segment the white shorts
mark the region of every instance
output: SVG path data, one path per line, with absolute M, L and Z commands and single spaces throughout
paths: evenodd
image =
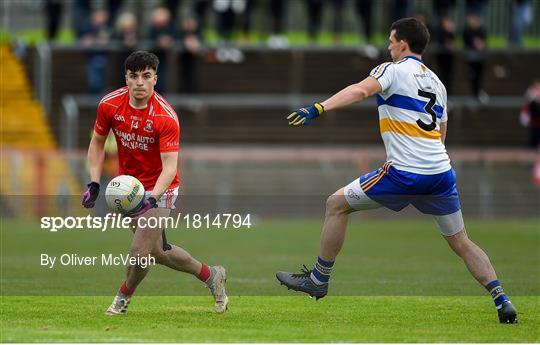
M 179 191 L 179 187 L 174 187 L 176 188 L 171 188 L 165 191 L 165 193 L 161 196 L 159 200 L 157 200 L 157 207 L 162 208 L 171 209 L 175 209 L 174 205 L 178 196 Z M 146 190 L 145 194 L 145 198 L 146 197 L 150 196 L 151 192 Z
M 363 210 L 377 209 L 384 206 L 371 199 L 363 190 L 360 184 L 360 179 L 357 178 L 353 181 L 344 187 L 344 196 L 351 208 L 358 211 Z M 437 223 L 440 231 L 443 236 L 452 236 L 464 229 L 464 224 L 461 209 L 451 214 L 445 215 L 433 215 L 433 216 Z

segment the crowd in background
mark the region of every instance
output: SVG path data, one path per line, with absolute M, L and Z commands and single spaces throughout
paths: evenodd
M 149 24 L 144 28 L 140 27 L 142 22 L 133 12 L 121 11 L 125 0 L 105 0 L 102 7 L 95 8 L 90 0 L 72 0 L 73 30 L 78 41 L 85 45 L 94 47 L 112 42 L 119 43 L 128 51 L 136 49 L 142 41 L 149 42 L 161 62 L 159 83 L 155 88 L 161 92 L 165 90 L 167 71 L 167 51 L 174 46 L 181 46 L 183 90 L 190 92 L 196 92 L 196 81 L 193 75 L 193 62 L 204 43 L 203 30 L 212 27 L 217 34 L 221 43 L 231 42 L 234 33 L 240 33 L 240 40 L 244 43 L 249 43 L 250 34 L 254 28 L 254 11 L 263 7 L 270 24 L 267 42 L 270 48 L 285 48 L 289 46 L 287 35 L 287 13 L 290 2 L 286 0 L 190 0 L 187 12 L 180 11 L 183 0 L 162 0 L 160 5 L 151 11 Z M 484 70 L 487 33 L 485 26 L 486 4 L 489 0 L 466 0 L 465 12 L 466 20 L 463 28 L 458 28 L 452 16 L 456 6 L 456 0 L 432 0 L 433 16 L 413 11 L 410 0 L 389 0 L 384 4 L 389 4 L 387 15 L 389 23 L 406 16 L 414 16 L 425 21 L 430 30 L 436 51 L 437 64 L 444 67 L 437 70 L 449 93 L 452 93 L 452 78 L 457 38 L 461 35 L 471 89 L 471 93 L 484 103 L 488 98 L 481 86 Z M 334 42 L 339 44 L 343 29 L 343 12 L 345 0 L 300 0 L 305 6 L 306 34 L 314 42 L 321 30 L 323 11 L 332 11 L 331 33 Z M 531 0 L 512 0 L 510 43 L 517 46 L 522 45 L 524 28 L 532 22 Z M 352 0 L 359 28 L 368 48 L 379 52 L 372 45 L 374 38 L 374 9 L 376 0 Z M 107 57 L 105 52 L 93 51 L 88 53 L 88 86 L 91 93 L 103 92 Z M 65 4 L 63 0 L 46 0 L 47 33 L 49 39 L 54 39 L 58 32 L 63 8 Z M 213 25 L 206 19 L 212 10 L 215 20 Z

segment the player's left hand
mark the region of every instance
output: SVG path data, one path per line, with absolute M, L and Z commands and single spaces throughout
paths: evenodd
M 85 208 L 93 208 L 95 204 L 95 202 L 99 194 L 100 188 L 100 184 L 96 182 L 93 181 L 88 184 L 87 185 L 87 190 L 83 193 L 82 204 Z
M 306 125 L 313 119 L 321 115 L 324 111 L 324 107 L 319 103 L 315 103 L 311 106 L 307 107 L 296 110 L 287 116 L 287 120 L 289 120 L 289 125 L 297 126 L 302 125 Z
M 143 202 L 142 206 L 136 211 L 126 215 L 129 217 L 134 218 L 135 218 L 140 216 L 148 211 L 153 208 L 157 208 L 157 202 L 155 198 L 151 196 L 146 199 Z

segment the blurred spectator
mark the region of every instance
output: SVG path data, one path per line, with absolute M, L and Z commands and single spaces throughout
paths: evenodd
M 209 1 L 207 0 L 195 0 L 192 7 L 190 15 L 194 18 L 197 23 L 198 28 L 197 29 L 197 33 L 202 43 L 204 40 L 204 30 L 206 27 L 206 17 Z
M 536 80 L 529 88 L 526 92 L 525 97 L 525 103 L 522 108 L 520 115 L 520 121 L 523 126 L 529 128 L 530 132 L 529 142 L 530 146 L 535 148 L 539 148 L 540 142 L 540 80 Z
M 409 16 L 409 0 L 392 0 L 392 22 L 394 22 L 398 20 Z
M 286 14 L 285 0 L 269 0 L 270 6 L 272 32 L 267 41 L 268 45 L 273 48 L 285 48 L 289 46 L 288 38 L 284 35 L 285 23 L 287 12 Z
M 95 6 L 96 1 L 86 0 L 73 0 L 73 22 L 75 35 L 79 40 L 87 33 L 92 30 L 91 16 L 93 5 Z M 105 10 L 107 14 L 106 26 L 109 32 L 113 31 L 113 27 L 118 15 L 124 0 L 106 0 L 103 4 L 104 6 L 99 10 Z
M 108 21 L 108 13 L 104 10 L 97 10 L 92 13 L 90 25 L 87 32 L 83 33 L 81 40 L 83 45 L 92 48 L 87 55 L 87 75 L 89 92 L 97 94 L 104 92 L 105 82 L 105 75 L 107 63 L 107 52 L 99 50 L 100 46 L 106 45 L 109 41 L 109 33 L 107 25 Z
M 324 0 L 306 0 L 307 11 L 308 15 L 308 36 L 311 41 L 315 41 L 319 33 L 321 26 L 323 8 Z
M 58 33 L 59 28 L 61 19 L 62 9 L 62 0 L 47 0 L 45 5 L 46 9 L 45 14 L 46 12 L 47 28 L 47 39 L 50 41 L 55 39 Z
M 471 15 L 475 15 L 479 17 L 483 20 L 485 19 L 485 4 L 486 0 L 466 0 L 466 5 L 465 12 L 466 16 Z
M 372 10 L 373 0 L 355 0 L 355 7 L 357 15 L 360 16 L 363 28 L 363 32 L 367 43 L 371 43 L 372 41 Z
M 128 50 L 134 50 L 138 43 L 138 33 L 137 20 L 135 15 L 129 12 L 125 12 L 120 15 L 116 23 L 115 29 L 112 36 L 112 39 L 122 44 L 122 46 Z
M 107 10 L 109 14 L 108 21 L 107 25 L 110 31 L 112 31 L 115 24 L 119 15 L 119 11 L 122 5 L 124 0 L 108 0 L 107 3 Z
M 78 39 L 82 39 L 83 36 L 91 30 L 91 25 L 89 19 L 91 16 L 91 5 L 89 0 L 74 0 L 73 5 L 73 23 L 74 27 L 75 35 Z
M 439 18 L 438 26 L 435 33 L 435 37 L 438 49 L 436 55 L 438 63 L 438 75 L 445 86 L 449 95 L 452 89 L 452 77 L 454 61 L 455 39 L 456 39 L 455 30 L 455 25 L 451 18 L 447 16 L 444 16 Z
M 188 17 L 182 21 L 181 28 L 181 41 L 184 49 L 180 53 L 180 88 L 180 92 L 187 93 L 196 93 L 198 89 L 196 74 L 198 57 L 201 49 L 202 43 L 199 34 L 200 30 L 197 21 L 192 17 Z
M 449 17 L 451 13 L 451 10 L 454 8 L 455 4 L 455 0 L 434 0 L 433 3 L 433 9 L 438 20 L 443 17 Z
M 522 46 L 523 42 L 523 35 L 525 27 L 529 25 L 532 21 L 533 16 L 532 11 L 531 2 L 528 0 L 513 0 L 511 5 L 512 17 L 512 23 L 510 39 L 511 44 L 518 46 Z
M 89 45 L 103 45 L 108 43 L 110 37 L 110 33 L 107 26 L 109 15 L 107 11 L 103 9 L 101 9 L 93 12 L 91 16 L 91 21 L 87 31 L 83 35 L 81 39 L 84 44 Z
M 182 1 L 183 0 L 164 0 L 163 3 L 164 7 L 168 9 L 169 10 L 171 19 L 170 20 L 173 25 L 176 25 L 177 23 L 178 8 L 181 7 Z
M 340 43 L 341 37 L 343 30 L 343 14 L 344 0 L 331 0 L 332 7 L 333 11 L 333 20 L 332 31 L 333 39 L 334 43 Z
M 246 0 L 246 6 L 244 12 L 242 16 L 242 28 L 241 26 L 242 34 L 241 40 L 248 44 L 251 40 L 251 36 L 253 20 L 254 12 L 257 2 L 257 0 Z
M 117 43 L 118 43 L 122 46 L 123 50 L 119 55 L 120 61 L 124 61 L 136 48 L 139 42 L 137 20 L 134 14 L 126 12 L 120 15 L 116 23 L 115 29 L 112 35 L 112 39 Z M 118 82 L 121 86 L 125 81 L 125 72 L 123 68 L 118 70 Z
M 332 23 L 332 33 L 334 42 L 339 42 L 343 29 L 343 14 L 344 0 L 306 0 L 306 4 L 308 16 L 308 36 L 311 41 L 315 41 L 321 30 L 323 13 L 325 10 L 325 5 L 329 3 L 332 7 L 333 18 Z M 361 16 L 364 27 L 364 31 L 367 37 L 371 35 L 371 15 L 370 11 L 372 0 L 356 0 L 356 7 L 357 13 Z
M 157 47 L 161 49 L 170 49 L 174 44 L 176 37 L 176 30 L 172 22 L 169 10 L 163 7 L 155 8 L 152 13 L 149 37 L 155 45 Z
M 233 31 L 236 24 L 237 18 L 246 13 L 247 0 L 214 0 L 213 4 L 213 8 L 216 14 L 216 21 L 217 31 L 221 41 L 225 41 L 226 42 L 231 40 Z
M 161 93 L 165 91 L 167 79 L 166 78 L 168 66 L 167 56 L 167 52 L 174 46 L 177 36 L 176 30 L 171 21 L 171 18 L 169 10 L 163 7 L 158 7 L 152 11 L 149 37 L 154 46 L 153 52 L 156 54 L 160 62 L 159 66 L 157 83 L 155 89 Z
M 468 14 L 466 20 L 466 26 L 463 33 L 463 38 L 465 50 L 465 56 L 468 66 L 468 78 L 471 84 L 471 88 L 474 95 L 482 102 L 487 102 L 488 98 L 487 94 L 481 89 L 481 84 L 483 76 L 484 68 L 486 45 L 486 31 L 482 24 L 480 17 L 475 14 Z

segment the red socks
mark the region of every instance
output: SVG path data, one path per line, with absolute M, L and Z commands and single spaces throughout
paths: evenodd
M 121 286 L 119 291 L 127 297 L 131 297 L 135 291 L 135 289 L 128 288 L 125 281 L 124 281 Z
M 197 275 L 198 279 L 202 281 L 202 282 L 206 282 L 210 276 L 211 272 L 209 266 L 203 263 L 201 263 L 202 265 L 200 273 Z

